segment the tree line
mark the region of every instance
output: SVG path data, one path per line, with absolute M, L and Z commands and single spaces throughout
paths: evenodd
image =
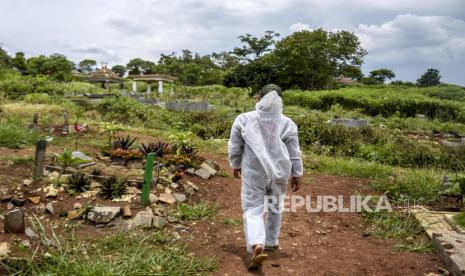
M 348 77 L 365 84 L 380 84 L 395 77 L 395 73 L 390 69 L 382 68 L 371 71 L 366 77 L 362 74 L 361 67 L 367 52 L 362 46 L 357 36 L 353 33 L 346 31 L 329 32 L 322 29 L 317 29 L 312 31 L 305 30 L 297 32 L 280 39 L 280 34 L 273 31 L 266 31 L 263 36 L 257 37 L 247 34 L 238 37 L 241 45 L 230 51 L 214 52 L 207 55 L 201 55 L 186 49 L 179 53 L 161 54 L 158 61 L 153 61 L 136 58 L 132 59 L 125 65 L 114 65 L 110 69 L 120 76 L 158 73 L 172 75 L 178 77 L 180 83 L 191 86 L 217 84 L 222 84 L 226 86 L 248 87 L 255 91 L 265 84 L 270 83 L 276 83 L 285 89 L 298 88 L 305 90 L 313 90 L 335 87 L 335 78 L 342 76 Z M 13 68 L 25 75 L 46 75 L 57 81 L 67 81 L 73 79 L 72 71 L 76 69 L 82 73 L 93 73 L 98 63 L 91 59 L 85 59 L 76 64 L 67 59 L 64 55 L 56 54 L 48 56 L 42 55 L 25 59 L 24 53 L 18 51 L 12 58 L 0 47 L 0 67 Z M 431 69 L 418 79 L 416 85 L 421 86 L 428 86 L 440 84 L 440 75 L 438 69 Z M 399 84 L 415 84 L 394 81 Z

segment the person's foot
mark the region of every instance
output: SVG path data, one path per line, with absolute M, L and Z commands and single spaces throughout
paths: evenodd
M 263 253 L 264 251 L 264 249 L 262 245 L 256 245 L 254 248 L 252 257 L 250 263 L 248 267 L 250 269 L 258 269 L 262 267 L 263 263 L 268 257 L 268 255 Z
M 272 252 L 277 250 L 279 249 L 279 245 L 274 245 L 276 246 L 265 246 L 265 250 L 268 251 Z

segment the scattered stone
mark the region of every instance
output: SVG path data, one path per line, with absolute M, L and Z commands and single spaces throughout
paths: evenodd
M 132 187 L 127 187 L 126 192 L 128 194 L 134 194 L 136 195 L 141 194 L 141 190 L 136 187 L 134 187 L 130 186 Z
M 26 179 L 23 181 L 23 185 L 28 186 L 32 184 L 32 180 L 30 179 Z
M 14 209 L 6 214 L 4 222 L 4 232 L 7 233 L 17 234 L 21 234 L 25 232 L 24 211 L 21 209 Z
M 27 199 L 32 203 L 36 205 L 40 203 L 40 201 L 41 197 L 37 196 L 38 197 L 28 197 Z
M 176 218 L 171 216 L 169 216 L 167 217 L 168 221 L 168 222 L 172 223 L 180 221 Z
M 164 190 L 165 192 L 166 193 L 171 194 L 172 193 L 171 189 L 170 189 L 167 187 L 166 186 Z
M 208 164 L 205 162 L 200 165 L 200 168 L 205 170 L 207 171 L 213 176 L 217 174 L 217 170 L 216 170 Z
M 39 240 L 39 237 L 32 228 L 28 227 L 25 230 L 25 234 L 29 239 L 34 240 Z
M 185 182 L 196 191 L 200 190 L 199 189 L 199 187 L 190 181 Z
M 45 186 L 44 190 L 46 193 L 46 197 L 50 198 L 54 198 L 57 197 L 58 193 L 58 189 L 57 189 L 52 185 L 50 185 L 46 187 Z
M 121 211 L 121 207 L 100 206 L 96 206 L 88 213 L 87 217 L 89 220 L 98 224 L 105 223 L 107 223 L 114 219 Z
M 144 169 L 144 165 L 143 165 L 142 161 L 138 160 L 129 160 L 127 163 L 127 168 L 130 169 L 137 169 L 142 170 Z
M 161 193 L 158 199 L 159 201 L 169 204 L 173 204 L 177 201 L 176 200 L 172 194 L 164 193 L 162 195 Z
M 195 175 L 195 169 L 194 168 L 190 168 L 186 170 L 186 172 L 187 174 L 192 176 Z
M 168 222 L 166 218 L 158 216 L 154 216 L 153 219 L 153 226 L 158 229 L 162 229 L 167 223 Z
M 0 257 L 4 257 L 8 256 L 8 255 L 10 252 L 9 244 L 7 242 L 3 242 L 1 243 L 0 244 Z
M 11 199 L 14 197 L 11 195 L 3 195 L 0 197 L 0 201 L 2 202 L 6 202 L 11 201 Z
M 158 200 L 158 198 L 155 194 L 151 193 L 149 195 L 149 202 L 152 203 L 152 204 L 157 202 Z
M 209 165 L 209 166 L 217 171 L 221 170 L 220 169 L 220 165 L 218 164 L 219 163 L 213 160 L 206 160 L 205 163 Z
M 150 227 L 152 226 L 153 213 L 151 209 L 149 208 L 148 207 L 145 211 L 141 211 L 138 213 L 136 215 L 132 221 L 131 225 L 135 227 L 151 228 Z
M 92 190 L 100 189 L 102 186 L 102 184 L 98 182 L 91 182 L 90 187 L 91 191 Z
M 12 202 L 14 206 L 18 206 L 19 207 L 24 205 L 26 201 L 25 199 L 19 198 L 15 198 L 10 202 Z
M 165 216 L 165 210 L 162 206 L 156 205 L 152 205 L 152 210 L 155 215 L 160 216 Z
M 43 203 L 39 203 L 41 204 L 37 205 L 36 210 L 39 212 L 44 212 L 45 210 L 45 204 Z
M 68 220 L 72 220 L 80 218 L 85 213 L 86 209 L 84 208 L 79 208 L 81 209 L 70 210 L 67 214 L 67 218 Z
M 29 240 L 21 240 L 21 245 L 27 248 L 30 248 L 31 246 L 31 244 Z
M 7 210 L 10 210 L 14 208 L 14 207 L 13 203 L 9 202 L 7 204 Z
M 174 189 L 178 189 L 179 188 L 179 184 L 175 182 L 171 182 L 170 187 Z
M 73 204 L 73 209 L 81 209 L 83 206 L 81 203 L 77 202 Z
M 208 171 L 202 168 L 199 169 L 195 171 L 195 175 L 201 178 L 206 180 L 210 178 L 211 177 L 211 173 Z
M 187 198 L 185 194 L 179 193 L 172 193 L 172 195 L 176 200 L 178 202 L 182 202 L 186 201 Z
M 46 204 L 45 209 L 46 213 L 48 213 L 52 215 L 54 215 L 54 209 L 53 204 L 54 203 L 50 202 Z
M 127 205 L 122 208 L 123 217 L 127 218 L 131 218 L 132 216 L 132 214 L 131 209 L 129 205 Z

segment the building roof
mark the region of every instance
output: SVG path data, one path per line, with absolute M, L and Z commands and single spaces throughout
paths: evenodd
M 353 83 L 353 79 L 349 77 L 345 77 L 341 76 L 337 78 L 336 77 L 336 82 L 344 84 L 349 84 Z
M 101 68 L 103 69 L 99 69 L 94 72 L 88 79 L 88 81 L 93 82 L 121 82 L 122 80 L 121 78 L 109 69 L 105 67 Z
M 172 82 L 178 79 L 178 78 L 169 75 L 161 74 L 148 74 L 144 75 L 129 75 L 128 78 L 129 78 L 136 81 L 144 81 L 148 82 L 153 81 L 163 81 Z

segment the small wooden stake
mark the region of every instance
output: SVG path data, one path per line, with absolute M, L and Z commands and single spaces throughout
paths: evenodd
M 63 132 L 62 130 L 63 134 L 68 134 L 69 132 L 69 128 L 68 113 L 67 111 L 64 111 L 64 119 Z
M 33 181 L 35 182 L 41 179 L 43 175 L 44 170 L 44 166 L 46 147 L 47 143 L 46 140 L 39 140 L 36 145 L 36 149 L 34 162 L 33 175 Z
M 143 206 L 146 206 L 149 202 L 149 196 L 152 184 L 153 173 L 153 169 L 155 157 L 155 153 L 151 153 L 147 155 L 145 167 L 144 177 L 144 181 L 142 189 L 141 202 Z

